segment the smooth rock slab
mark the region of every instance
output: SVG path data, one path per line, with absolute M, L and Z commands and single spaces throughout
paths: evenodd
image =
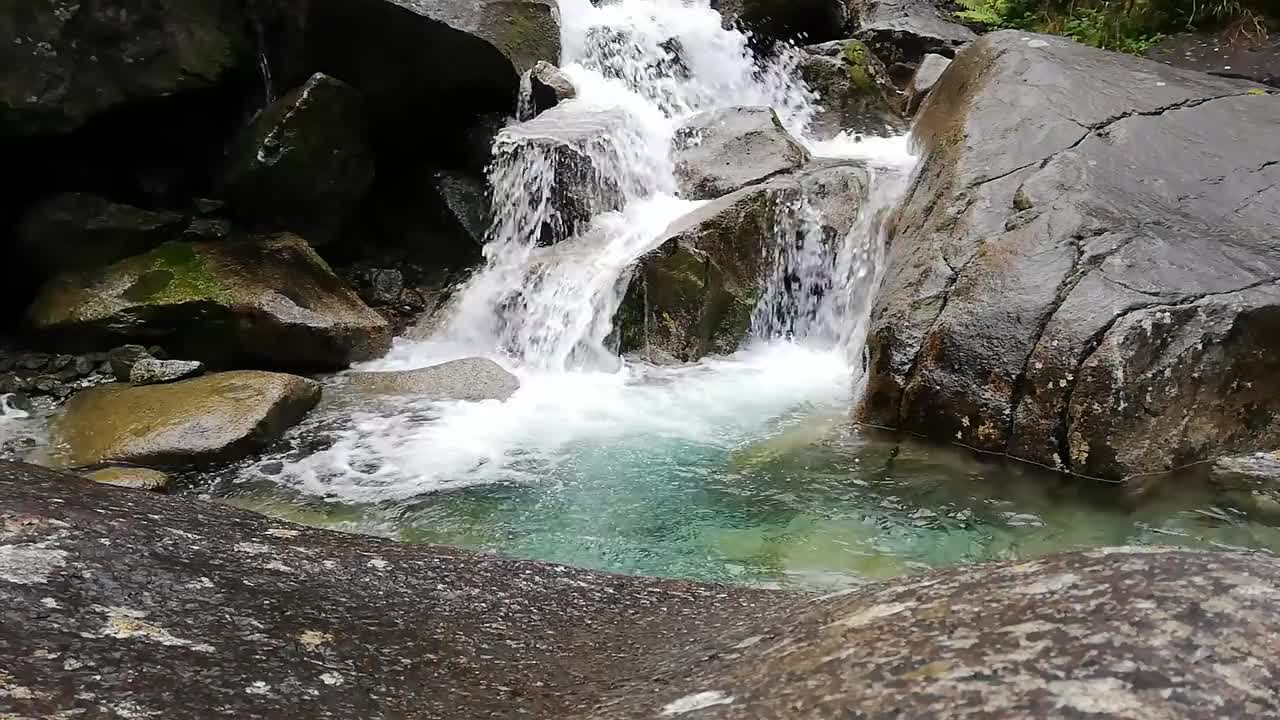
M 237 371 L 210 375 L 170 384 L 141 386 L 105 385 L 85 391 L 72 398 L 55 426 L 56 439 L 65 444 L 71 464 L 88 465 L 108 460 L 158 466 L 177 466 L 231 461 L 242 458 L 274 441 L 301 418 L 320 400 L 319 383 L 291 375 L 253 371 Z
M 520 386 L 519 380 L 495 362 L 486 358 L 466 358 L 416 370 L 384 372 L 353 372 L 348 377 L 352 387 L 361 391 L 376 394 L 408 396 L 431 400 L 458 400 L 471 401 L 494 400 L 506 401 Z
M 521 716 L 589 720 L 671 717 L 731 719 L 1088 717 L 1100 719 L 1280 717 L 1280 621 L 1273 609 L 1280 592 L 1280 560 L 1261 555 L 1152 548 L 1114 549 L 925 573 L 822 598 L 696 583 L 622 576 L 303 528 L 219 505 L 143 493 L 125 493 L 29 466 L 5 464 L 0 467 L 0 685 L 8 711 L 29 717 L 82 708 L 104 718 L 125 718 L 147 711 L 168 717 L 392 717 L 459 720 Z
M 811 159 L 809 153 L 783 126 L 776 113 L 769 107 L 735 107 L 703 112 L 691 118 L 677 131 L 674 142 L 675 171 L 683 198 L 695 200 L 714 199 L 777 175 L 799 168 Z

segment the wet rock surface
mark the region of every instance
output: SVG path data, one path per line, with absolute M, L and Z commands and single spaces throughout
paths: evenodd
M 134 340 L 161 342 L 178 357 L 204 361 L 214 366 L 241 363 L 262 367 L 297 369 L 342 369 L 354 361 L 373 358 L 387 351 L 391 337 L 389 326 L 342 283 L 303 239 L 288 234 L 247 240 L 188 243 L 174 242 L 100 269 L 62 274 L 47 283 L 26 315 L 32 327 L 54 342 L 70 347 L 88 344 L 107 345 Z
M 31 466 L 0 464 L 0 661 L 7 710 L 23 717 L 79 709 L 114 718 L 149 712 L 174 717 L 349 717 L 388 714 L 412 718 L 556 717 L 606 720 L 687 715 L 702 718 L 923 717 L 1023 718 L 1078 714 L 1108 720 L 1162 717 L 1272 717 L 1280 714 L 1274 602 L 1280 591 L 1280 561 L 1260 555 L 1124 548 L 927 573 L 821 598 L 677 581 L 628 577 L 309 529 L 218 505 L 103 487 Z
M 80 393 L 67 404 L 65 414 L 56 420 L 55 435 L 65 446 L 70 465 L 89 465 L 107 460 L 164 467 L 238 460 L 274 441 L 316 405 L 321 393 L 319 384 L 297 376 L 256 371 L 232 371 L 168 384 L 141 386 L 105 385 Z
M 818 93 L 821 110 L 815 118 L 811 131 L 819 137 L 833 137 L 843 131 L 882 135 L 905 127 L 891 105 L 898 95 L 889 77 L 887 69 L 860 40 L 840 40 L 804 48 L 805 56 L 800 65 L 801 75 L 810 89 Z
M 21 221 L 17 234 L 17 253 L 29 267 L 46 277 L 63 270 L 89 268 L 110 263 L 145 252 L 167 241 L 178 239 L 188 227 L 188 218 L 179 212 L 154 212 L 110 201 L 104 198 L 84 193 L 63 193 L 44 199 L 29 210 Z
M 783 126 L 776 113 L 769 107 L 736 107 L 703 112 L 689 119 L 676 133 L 673 158 L 682 196 L 694 200 L 713 199 L 801 167 L 810 159 L 809 153 Z
M 1168 38 L 1152 47 L 1144 54 L 1148 58 L 1177 67 L 1205 72 L 1223 77 L 1238 78 L 1280 87 L 1280 36 L 1258 39 L 1245 36 L 1228 37 L 1195 33 L 1184 33 Z
M 134 490 L 138 490 L 162 492 L 168 488 L 171 478 L 165 473 L 157 470 L 141 467 L 119 466 L 110 466 L 84 472 L 84 477 L 95 483 Z
M 936 85 L 942 74 L 950 64 L 951 60 L 940 55 L 928 54 L 921 61 L 905 91 L 905 110 L 908 115 L 915 113 L 928 95 Z
M 1168 469 L 1207 458 L 1280 446 L 1280 367 L 1274 339 L 1280 336 L 1280 264 L 1273 241 L 1280 229 L 1280 135 L 1269 131 L 1280 108 L 1280 98 L 1250 83 L 1222 79 L 1084 47 L 1061 38 L 1004 32 L 986 35 L 959 56 L 921 109 L 916 126 L 926 150 L 918 180 L 899 212 L 884 286 L 874 310 L 869 348 L 872 374 L 861 416 L 870 420 L 1092 476 L 1116 478 Z
M 869 0 L 860 6 L 857 37 L 867 43 L 879 59 L 889 66 L 894 80 L 901 87 L 905 86 L 918 64 L 926 54 L 938 54 L 950 58 L 963 46 L 978 36 L 967 27 L 955 22 L 932 0 Z
M 247 226 L 269 231 L 287 230 L 301 235 L 315 245 L 333 240 L 369 187 L 374 175 L 374 163 L 363 99 L 350 85 L 319 72 L 259 113 L 232 144 L 220 191 L 234 217 Z
M 529 107 L 521 107 L 521 112 L 528 114 L 519 119 L 527 120 L 562 102 L 576 97 L 576 89 L 568 76 L 556 66 L 546 61 L 539 61 L 528 72 L 528 97 L 525 99 Z
M 844 0 L 713 0 L 712 4 L 724 17 L 727 22 L 738 24 L 758 38 L 771 41 L 782 40 L 806 40 L 810 42 L 820 42 L 842 37 L 849 20 L 848 4 Z
M 93 352 L 77 355 L 5 350 L 0 352 L 0 394 L 11 394 L 19 405 L 26 403 L 30 398 L 44 396 L 58 401 L 68 397 L 77 391 L 114 380 L 107 353 Z
M 495 400 L 506 401 L 520 386 L 519 379 L 488 358 L 465 358 L 421 369 L 405 371 L 375 372 L 356 372 L 348 375 L 350 386 L 360 392 L 385 395 L 400 395 L 429 400 L 457 400 L 472 401 Z
M 201 374 L 204 370 L 204 364 L 198 361 L 170 360 L 161 360 L 154 358 L 141 358 L 130 367 L 129 382 L 135 385 L 144 385 L 168 383 L 192 377 Z

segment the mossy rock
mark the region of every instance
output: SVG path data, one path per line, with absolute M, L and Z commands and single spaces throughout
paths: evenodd
M 321 393 L 319 383 L 296 376 L 258 371 L 238 371 L 216 374 L 170 384 L 142 386 L 105 385 L 79 393 L 67 404 L 64 415 L 54 422 L 55 441 L 66 450 L 68 463 L 82 465 L 113 461 L 168 467 L 236 461 L 276 440 L 316 405 Z
M 234 241 L 185 243 L 175 241 L 103 268 L 64 273 L 47 282 L 26 314 L 29 325 L 52 343 L 70 348 L 137 343 L 162 345 L 181 357 L 203 361 L 215 367 L 242 365 L 271 368 L 336 369 L 380 355 L 390 347 L 390 332 L 387 324 L 340 281 L 302 238 L 286 234 Z
M 842 40 L 807 47 L 800 66 L 801 74 L 807 85 L 818 94 L 822 109 L 813 123 L 818 136 L 831 137 L 843 130 L 882 135 L 889 131 L 899 131 L 906 126 L 896 110 L 898 94 L 885 67 L 862 41 Z
M 374 158 L 363 100 L 354 88 L 332 77 L 318 73 L 261 112 L 233 143 L 220 191 L 232 216 L 249 225 L 269 230 L 285 230 L 300 233 L 315 245 L 332 240 L 365 194 L 374 176 Z
M 149 250 L 167 241 L 177 239 L 187 227 L 188 219 L 183 213 L 155 212 L 114 202 L 98 196 L 81 193 L 61 193 L 44 199 L 27 211 L 18 228 L 17 250 L 25 265 L 43 278 L 63 270 L 82 269 L 108 264 Z

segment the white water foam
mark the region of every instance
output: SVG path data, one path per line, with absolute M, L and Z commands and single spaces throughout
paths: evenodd
M 578 88 L 578 98 L 555 109 L 556 117 L 588 126 L 573 147 L 593 159 L 594 185 L 606 196 L 590 224 L 574 233 L 559 212 L 555 190 L 556 157 L 539 143 L 539 121 L 510 128 L 498 137 L 492 175 L 497 218 L 486 248 L 486 265 L 460 290 L 444 328 L 427 342 L 398 341 L 388 357 L 361 366 L 363 370 L 410 369 L 469 355 L 491 356 L 521 378 L 521 389 L 505 403 L 405 403 L 402 408 L 355 411 L 332 447 L 288 465 L 283 478 L 308 493 L 351 501 L 399 500 L 474 484 L 551 482 L 576 451 L 588 446 L 733 448 L 776 432 L 778 419 L 799 412 L 845 412 L 853 398 L 866 320 L 883 261 L 882 215 L 901 192 L 913 163 L 906 138 L 860 138 L 844 135 L 819 144 L 805 136 L 815 96 L 799 82 L 794 51 L 762 64 L 753 59 L 744 34 L 722 28 L 721 18 L 704 0 L 624 0 L 595 7 L 587 0 L 561 0 L 563 68 Z M 631 265 L 659 241 L 666 226 L 698 205 L 676 198 L 669 148 L 676 128 L 694 112 L 740 105 L 769 105 L 815 155 L 865 160 L 873 183 L 851 233 L 824 248 L 811 204 L 798 198 L 782 231 L 804 239 L 796 248 L 780 253 L 762 303 L 785 307 L 775 322 L 757 312 L 757 340 L 735 355 L 673 368 L 620 360 L 606 345 Z M 817 295 L 780 297 L 787 273 L 823 287 Z M 561 243 L 541 248 L 547 226 Z M 621 450 L 619 462 L 639 462 L 635 452 Z

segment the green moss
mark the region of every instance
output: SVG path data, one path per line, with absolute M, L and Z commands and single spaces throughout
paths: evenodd
M 227 288 L 208 268 L 203 258 L 190 243 L 168 242 L 138 259 L 146 269 L 122 295 L 130 301 L 148 304 L 164 304 L 195 300 L 225 301 L 230 296 Z
M 851 85 L 861 90 L 870 90 L 875 88 L 875 82 L 869 69 L 868 50 L 860 41 L 852 40 L 845 43 L 842 53 L 842 57 Z

